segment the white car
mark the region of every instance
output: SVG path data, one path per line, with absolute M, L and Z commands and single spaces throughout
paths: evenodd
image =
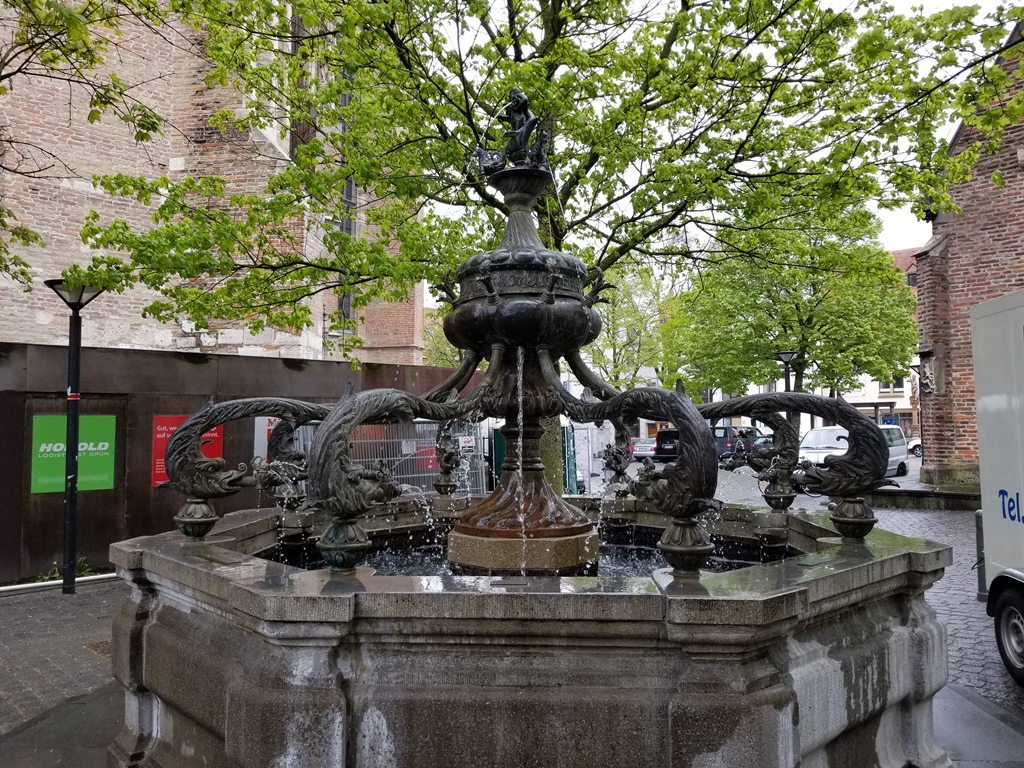
M 641 460 L 645 458 L 653 458 L 655 453 L 656 438 L 646 438 L 635 444 L 632 455 L 634 460 Z
M 908 439 L 907 444 L 909 452 L 913 454 L 914 456 L 919 458 L 923 456 L 923 445 L 920 437 L 912 437 Z
M 844 454 L 848 448 L 848 430 L 842 426 L 816 428 L 809 430 L 801 441 L 799 452 L 800 460 L 805 459 L 818 466 L 822 466 L 826 456 Z M 907 440 L 901 428 L 893 425 L 879 426 L 885 436 L 889 447 L 888 465 L 886 475 L 906 476 L 908 472 L 907 462 L 909 457 Z

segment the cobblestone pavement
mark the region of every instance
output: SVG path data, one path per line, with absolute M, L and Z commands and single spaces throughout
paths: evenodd
M 127 584 L 118 580 L 78 585 L 76 595 L 63 595 L 59 587 L 22 594 L 0 596 L 0 735 L 5 733 L 71 697 L 90 692 L 111 680 L 109 649 L 113 616 L 127 592 Z
M 1024 719 L 1024 690 L 1009 677 L 1002 663 L 996 646 L 992 619 L 986 613 L 985 604 L 976 600 L 978 588 L 977 571 L 973 567 L 977 561 L 976 547 L 975 514 L 968 511 L 876 510 L 875 514 L 882 528 L 903 535 L 929 539 L 953 546 L 953 564 L 947 569 L 943 578 L 927 592 L 926 598 L 947 627 L 949 662 L 949 683 L 971 689 L 994 703 L 1013 709 Z

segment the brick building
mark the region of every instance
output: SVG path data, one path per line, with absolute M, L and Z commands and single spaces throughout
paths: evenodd
M 67 335 L 67 309 L 40 281 L 59 276 L 71 263 L 86 263 L 93 256 L 78 234 L 88 211 L 97 210 L 105 222 L 117 216 L 142 227 L 151 219 L 147 207 L 111 197 L 91 185 L 93 174 L 116 172 L 152 178 L 166 176 L 175 182 L 187 176 L 224 176 L 232 192 L 262 192 L 268 176 L 289 162 L 289 137 L 272 132 L 247 135 L 210 128 L 208 118 L 218 110 L 242 108 L 242 96 L 232 88 L 209 88 L 205 83 L 206 61 L 196 53 L 194 34 L 180 29 L 159 38 L 146 30 L 127 28 L 117 47 L 116 67 L 122 79 L 141 84 L 132 93 L 168 120 L 164 134 L 142 145 L 135 141 L 132 130 L 111 114 L 90 125 L 87 94 L 58 81 L 13 79 L 11 92 L 3 97 L 4 122 L 14 137 L 34 144 L 21 166 L 52 165 L 49 170 L 30 176 L 0 172 L 0 199 L 25 224 L 41 235 L 47 247 L 13 248 L 30 263 L 34 287 L 30 292 L 7 278 L 0 278 L 0 342 L 63 344 Z M 141 288 L 121 295 L 103 295 L 84 311 L 83 336 L 85 346 L 234 353 L 259 356 L 328 359 L 325 316 L 336 309 L 340 298 L 328 291 L 311 300 L 315 325 L 300 333 L 268 329 L 253 336 L 238 324 L 226 324 L 200 332 L 186 324 L 163 324 L 142 317 L 141 310 L 157 296 Z M 375 302 L 361 313 L 362 348 L 355 355 L 366 362 L 422 364 L 424 288 L 419 285 L 404 303 Z M 311 223 L 297 216 L 295 228 L 307 256 L 315 256 L 322 243 Z M 64 161 L 68 168 L 53 163 L 41 149 Z M 353 217 L 356 234 L 364 224 L 357 212 Z
M 921 390 L 925 455 L 920 479 L 939 484 L 978 484 L 978 458 L 970 319 L 971 306 L 1024 288 L 1024 123 L 1008 128 L 998 152 L 980 157 L 970 181 L 955 186 L 952 197 L 962 213 L 941 212 L 932 222 L 933 237 L 916 255 L 919 303 Z M 975 129 L 960 126 L 952 142 L 952 151 L 959 151 L 979 138 Z M 1003 174 L 1004 187 L 991 182 L 993 172 Z

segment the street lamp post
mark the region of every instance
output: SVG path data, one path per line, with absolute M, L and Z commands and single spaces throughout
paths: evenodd
M 75 594 L 78 470 L 80 397 L 79 388 L 81 341 L 81 323 L 80 310 L 102 293 L 103 289 L 86 286 L 68 287 L 61 278 L 44 281 L 45 285 L 54 291 L 71 310 L 69 325 L 66 438 L 65 445 L 66 458 L 64 512 L 63 585 L 61 590 L 65 594 Z
M 801 353 L 798 351 L 777 351 L 772 353 L 777 360 L 783 364 L 784 368 L 784 392 L 791 392 L 790 371 L 790 363 Z M 793 415 L 792 411 L 787 411 L 786 416 L 791 425 L 793 420 Z

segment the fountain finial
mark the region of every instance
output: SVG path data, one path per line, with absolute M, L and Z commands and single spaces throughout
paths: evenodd
M 547 161 L 543 143 L 546 138 L 546 132 L 542 131 L 538 132 L 538 141 L 531 147 L 528 140 L 539 123 L 539 118 L 530 110 L 528 97 L 519 87 L 512 87 L 504 114 L 498 118 L 509 126 L 505 134 L 509 138 L 504 151 L 506 159 L 516 167 L 546 167 Z
M 505 134 L 507 141 L 503 152 L 479 147 L 474 151 L 474 157 L 481 172 L 492 186 L 506 194 L 510 191 L 527 191 L 519 188 L 526 184 L 537 196 L 552 179 L 546 151 L 548 132 L 542 129 L 537 131 L 536 139 L 531 146 L 530 139 L 541 120 L 529 109 L 529 99 L 519 87 L 512 87 L 503 114 L 497 118 L 508 126 Z M 518 183 L 513 183 L 512 188 L 508 188 L 510 179 L 516 179 Z

